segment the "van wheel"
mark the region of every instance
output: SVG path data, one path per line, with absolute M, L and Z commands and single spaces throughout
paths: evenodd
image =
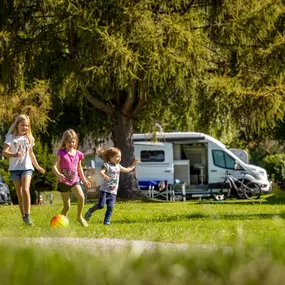
M 213 197 L 215 201 L 221 201 L 225 200 L 225 195 L 220 193 L 218 194 L 213 194 Z

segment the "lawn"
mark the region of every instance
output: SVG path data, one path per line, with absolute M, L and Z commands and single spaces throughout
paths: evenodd
M 25 285 L 41 284 L 45 285 L 78 284 L 85 285 L 89 284 L 152 285 L 158 284 L 177 285 L 199 284 L 224 285 L 230 284 L 241 285 L 248 284 L 275 285 L 284 284 L 285 251 L 284 226 L 285 198 L 283 193 L 275 192 L 257 201 L 249 201 L 231 200 L 223 202 L 216 202 L 209 200 L 201 201 L 193 200 L 185 202 L 156 202 L 120 201 L 116 203 L 111 226 L 102 225 L 105 210 L 97 212 L 93 217 L 88 228 L 81 227 L 76 221 L 76 207 L 74 203 L 69 216 L 70 227 L 66 229 L 52 229 L 49 225 L 50 218 L 61 211 L 61 203 L 57 196 L 54 205 L 32 206 L 32 216 L 35 223 L 34 227 L 25 226 L 20 219 L 18 206 L 0 206 L 1 222 L 0 237 L 9 237 L 0 243 L 0 285 Z M 97 249 L 91 252 L 69 245 L 51 248 L 40 245 L 25 244 L 17 237 L 66 237 L 89 238 L 112 238 L 156 241 L 189 244 L 189 249 L 179 250 L 172 248 L 159 248 L 149 251 L 138 248 L 120 248 L 116 250 Z M 195 245 L 209 245 L 206 247 L 200 247 Z M 91 205 L 87 204 L 85 210 Z
M 180 243 L 226 245 L 246 243 L 266 246 L 274 242 L 277 237 L 283 236 L 285 209 L 285 198 L 283 193 L 277 192 L 264 197 L 260 200 L 255 201 L 243 200 L 230 200 L 222 202 L 215 202 L 211 200 L 191 200 L 184 202 L 158 202 L 118 201 L 115 206 L 110 226 L 103 226 L 103 220 L 105 209 L 98 211 L 93 215 L 88 228 L 82 228 L 76 220 L 76 204 L 72 204 L 69 216 L 70 225 L 69 229 L 52 229 L 49 225 L 50 219 L 61 211 L 60 197 L 56 196 L 54 205 L 32 206 L 31 214 L 35 227 L 26 227 L 20 218 L 18 205 L 0 207 L 1 220 L 0 237 L 51 237 L 60 236 L 94 238 L 116 238 L 132 240 L 142 240 Z M 86 210 L 93 204 L 87 204 L 84 209 Z

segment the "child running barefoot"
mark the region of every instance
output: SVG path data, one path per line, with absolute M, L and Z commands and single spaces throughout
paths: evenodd
M 30 206 L 31 202 L 30 193 L 30 185 L 32 177 L 32 173 L 34 169 L 33 166 L 41 173 L 45 173 L 45 171 L 38 163 L 35 155 L 33 151 L 34 141 L 31 130 L 30 125 L 30 120 L 28 116 L 24 114 L 21 114 L 16 117 L 16 119 L 10 128 L 6 136 L 4 144 L 3 155 L 9 159 L 9 169 L 12 181 L 13 181 L 18 199 L 19 206 L 22 217 L 25 224 L 32 226 L 34 224 L 30 218 Z
M 77 219 L 80 224 L 85 227 L 89 226 L 83 218 L 82 213 L 84 205 L 84 195 L 81 187 L 79 182 L 80 178 L 87 188 L 91 188 L 91 183 L 85 178 L 81 164 L 81 160 L 84 159 L 84 154 L 77 150 L 78 142 L 78 137 L 74 130 L 68 128 L 63 134 L 60 147 L 53 165 L 53 171 L 58 179 L 58 191 L 61 192 L 61 196 L 63 201 L 63 208 L 61 214 L 66 216 L 70 208 L 70 191 L 74 194 L 77 199 Z
M 107 209 L 105 214 L 104 223 L 106 225 L 110 225 L 110 220 L 115 202 L 119 183 L 120 172 L 124 172 L 126 173 L 132 171 L 137 165 L 140 159 L 136 159 L 132 166 L 125 168 L 120 165 L 121 157 L 121 151 L 117 148 L 111 147 L 104 150 L 99 151 L 99 154 L 105 162 L 102 167 L 101 174 L 104 178 L 104 182 L 100 188 L 100 195 L 98 203 L 93 206 L 94 207 L 89 208 L 85 214 L 85 218 L 88 222 L 92 215 L 96 210 L 103 209 L 106 203 Z

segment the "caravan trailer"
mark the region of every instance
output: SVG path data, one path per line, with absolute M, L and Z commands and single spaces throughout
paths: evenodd
M 209 197 L 216 193 L 221 193 L 221 189 L 227 173 L 240 180 L 245 174 L 248 181 L 253 181 L 260 185 L 262 194 L 270 193 L 272 187 L 271 183 L 268 179 L 266 170 L 260 167 L 249 164 L 246 152 L 235 149 L 231 151 L 222 143 L 216 139 L 206 134 L 193 132 L 158 132 L 155 136 L 156 141 L 153 143 L 153 134 L 134 134 L 134 141 L 135 157 L 139 158 L 140 162 L 136 169 L 137 177 L 140 185 L 146 185 L 155 181 L 164 181 L 171 185 L 175 185 L 175 183 L 184 183 L 186 190 L 186 195 L 193 197 Z

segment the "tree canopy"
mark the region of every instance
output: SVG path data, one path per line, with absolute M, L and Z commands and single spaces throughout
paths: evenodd
M 284 117 L 284 84 L 283 80 L 284 38 L 284 3 L 280 0 L 256 0 L 248 1 L 214 0 L 210 1 L 194 0 L 157 1 L 151 0 L 132 1 L 126 0 L 92 0 L 88 1 L 74 0 L 46 0 L 12 1 L 4 0 L 0 7 L 0 62 L 2 69 L 0 76 L 1 87 L 0 94 L 5 105 L 9 102 L 22 102 L 26 107 L 25 93 L 34 105 L 43 115 L 38 122 L 40 127 L 46 126 L 52 137 L 57 135 L 67 127 L 73 127 L 81 134 L 100 138 L 112 133 L 115 145 L 122 149 L 122 164 L 127 165 L 134 159 L 132 135 L 134 130 L 143 132 L 154 130 L 156 121 L 166 130 L 201 131 L 211 134 L 229 143 L 241 133 L 246 136 L 258 133 L 261 129 L 271 128 Z M 134 178 L 121 180 L 126 185 L 124 193 L 137 187 Z M 16 111 L 7 108 L 8 115 Z

